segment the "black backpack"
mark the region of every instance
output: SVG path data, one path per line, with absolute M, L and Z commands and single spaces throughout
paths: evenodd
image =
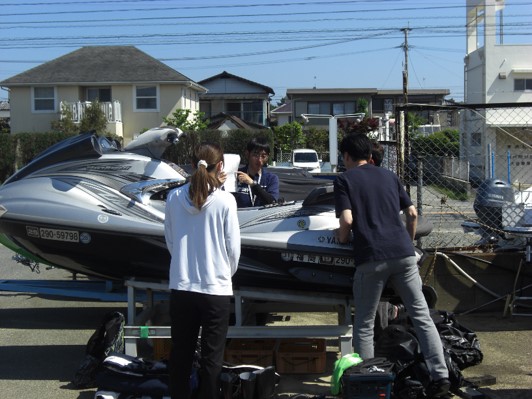
M 94 388 L 96 375 L 104 359 L 111 353 L 124 353 L 124 332 L 125 318 L 123 314 L 117 311 L 113 311 L 105 315 L 101 325 L 95 331 L 89 339 L 86 348 L 86 354 L 77 371 L 72 382 L 77 389 Z

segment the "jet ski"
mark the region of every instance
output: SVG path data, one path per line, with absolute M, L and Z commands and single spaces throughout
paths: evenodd
M 166 148 L 178 142 L 183 133 L 180 129 L 166 127 L 149 129 L 122 149 L 105 138 L 89 132 L 64 140 L 44 151 L 0 186 L 0 233 L 4 244 L 33 256 L 35 260 L 77 273 L 110 280 L 167 281 L 170 259 L 164 237 L 164 215 L 165 201 L 169 192 L 187 181 L 187 173 L 183 168 L 161 159 Z M 242 243 L 242 256 L 234 281 L 236 287 L 286 288 L 292 290 L 350 292 L 354 266 L 351 244 L 339 244 L 333 232 L 339 224 L 334 212 L 333 187 L 330 181 L 325 184 L 318 178 L 316 185 L 305 198 L 277 203 L 269 206 L 242 209 L 238 210 Z M 430 222 L 421 220 L 418 224 L 418 236 L 428 235 L 432 229 Z

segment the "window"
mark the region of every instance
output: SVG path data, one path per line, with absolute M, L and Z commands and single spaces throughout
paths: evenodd
M 471 146 L 479 146 L 481 145 L 482 137 L 481 133 L 479 132 L 475 132 L 471 133 Z
M 391 114 L 393 111 L 393 99 L 391 99 L 387 98 L 389 99 L 384 99 L 384 112 L 386 113 L 390 112 Z
M 209 101 L 200 101 L 200 104 L 199 108 L 200 112 L 203 112 L 207 118 L 211 117 L 211 102 Z
M 334 115 L 345 114 L 345 104 L 343 103 L 333 103 L 332 107 L 333 111 L 332 114 Z
M 156 86 L 136 86 L 135 101 L 135 106 L 136 110 L 145 110 L 154 111 L 158 109 L 157 88 Z
M 55 87 L 35 87 L 33 90 L 33 110 L 39 112 L 55 112 Z
M 331 104 L 328 102 L 320 102 L 319 107 L 320 105 L 320 114 L 324 114 L 328 115 L 331 114 Z
M 308 103 L 308 112 L 306 113 L 313 114 L 318 114 L 321 112 L 319 112 L 320 110 L 319 103 Z
M 87 102 L 88 101 L 112 102 L 111 101 L 111 89 L 107 87 L 108 88 L 102 87 L 93 87 L 91 88 L 87 88 L 86 93 Z
M 514 82 L 514 91 L 532 91 L 532 78 L 528 79 L 515 79 Z
M 231 115 L 236 116 L 243 120 L 247 122 L 251 122 L 263 125 L 263 105 L 262 101 L 258 100 L 256 101 L 232 102 L 226 102 L 226 113 Z
M 313 114 L 319 114 L 330 115 L 331 113 L 331 103 L 329 102 L 309 102 L 307 106 L 308 112 L 306 113 Z
M 226 109 L 228 114 L 233 115 L 239 117 L 241 117 L 241 103 L 239 102 L 228 102 L 226 105 Z

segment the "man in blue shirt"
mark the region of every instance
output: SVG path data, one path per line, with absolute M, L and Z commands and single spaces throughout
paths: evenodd
M 238 208 L 269 205 L 279 200 L 279 180 L 276 175 L 268 172 L 264 167 L 267 163 L 270 152 L 270 147 L 266 139 L 262 138 L 254 138 L 248 142 L 245 155 L 248 163 L 237 171 L 237 187 L 234 193 Z
M 417 223 L 417 212 L 397 176 L 390 171 L 371 164 L 372 146 L 371 140 L 364 134 L 350 134 L 342 140 L 340 148 L 347 171 L 337 177 L 334 184 L 336 213 L 340 223 L 337 235 L 340 242 L 348 243 L 352 236 L 356 269 L 353 285 L 355 311 L 354 320 L 354 349 L 364 359 L 374 358 L 374 324 L 377 308 L 384 288 L 388 281 L 402 300 L 414 326 L 431 377 L 431 381 L 426 390 L 427 398 L 441 398 L 446 396 L 450 387 L 448 370 L 445 362 L 442 344 L 437 330 L 431 317 L 423 292 L 413 244 Z M 400 216 L 401 209 L 406 217 L 406 230 Z

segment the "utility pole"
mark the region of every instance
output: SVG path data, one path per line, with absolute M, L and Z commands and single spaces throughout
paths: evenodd
M 398 147 L 398 173 L 401 179 L 404 179 L 406 165 L 406 161 L 410 154 L 408 140 L 408 113 L 405 105 L 408 104 L 408 33 L 411 29 L 407 27 L 400 30 L 404 31 L 405 39 L 403 47 L 405 55 L 403 74 L 403 101 L 404 111 L 400 117 L 402 129 L 399 130 L 397 143 Z M 410 185 L 408 182 L 406 188 L 408 193 L 410 196 Z
M 405 38 L 403 47 L 405 56 L 404 62 L 403 77 L 403 99 L 405 106 L 408 102 L 408 48 L 409 50 L 408 43 L 408 32 L 412 29 L 410 28 L 403 28 L 400 30 L 404 32 L 404 34 Z

